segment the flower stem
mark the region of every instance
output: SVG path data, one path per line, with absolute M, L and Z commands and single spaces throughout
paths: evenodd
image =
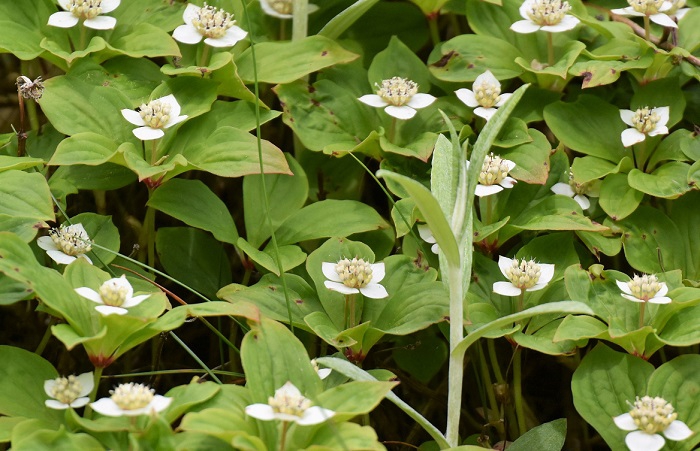
M 139 260 L 144 261 L 152 268 L 154 268 L 155 262 L 155 210 L 151 207 L 147 207 L 146 214 L 143 223 L 139 239 L 140 249 L 139 256 Z M 151 197 L 153 190 L 149 189 L 149 198 Z
M 204 44 L 204 49 L 203 47 L 202 53 L 200 57 L 200 62 L 199 66 L 204 67 L 208 64 L 209 60 L 210 46 Z
M 648 15 L 645 15 L 644 18 L 644 26 L 645 38 L 648 42 L 650 39 L 650 19 Z
M 152 143 L 150 155 L 150 160 L 151 166 L 155 166 L 155 164 L 157 160 L 157 147 L 158 139 L 154 139 L 156 140 L 152 140 Z
M 308 0 L 293 0 L 292 39 L 292 41 L 297 41 L 305 38 L 308 34 Z
M 349 299 L 350 327 L 355 327 L 356 323 L 356 294 L 352 294 L 348 296 Z
M 85 409 L 84 418 L 90 419 L 92 415 L 92 410 L 90 406 L 90 403 L 94 402 L 96 398 L 99 387 L 99 384 L 102 376 L 103 368 L 101 367 L 95 367 L 94 374 L 93 372 L 94 378 L 94 386 L 89 396 L 89 402 Z
M 83 50 L 86 48 L 86 40 L 87 30 L 84 24 L 82 24 L 80 34 L 80 49 Z
M 349 327 L 349 306 L 350 300 L 349 302 L 350 295 L 345 295 L 344 312 L 344 322 L 343 320 L 344 329 L 348 329 Z
M 551 67 L 553 66 L 555 61 L 554 56 L 553 36 L 551 32 L 547 32 L 548 57 L 548 66 Z
M 522 348 L 518 347 L 515 350 L 513 365 L 513 384 L 514 400 L 519 434 L 522 435 L 527 431 L 526 426 L 522 392 Z
M 640 305 L 639 324 L 639 328 L 641 329 L 644 325 L 644 319 L 646 306 L 646 302 L 641 302 Z
M 440 43 L 440 38 L 438 26 L 438 19 L 439 15 L 436 11 L 428 16 L 428 21 L 430 34 L 433 45 L 436 46 Z
M 464 321 L 463 317 L 465 308 L 463 302 L 462 272 L 460 266 L 448 265 L 449 274 L 450 310 L 450 351 L 448 377 L 448 404 L 447 413 L 446 440 L 451 447 L 456 447 L 458 443 L 460 414 L 461 413 L 462 391 L 464 372 L 464 352 L 454 352 L 458 344 L 462 341 L 464 334 Z
M 518 297 L 518 312 L 520 312 L 523 310 L 525 290 L 524 292 L 524 289 Z
M 283 420 L 282 425 L 282 431 L 280 441 L 280 445 L 279 450 L 282 451 L 285 449 L 286 439 L 287 432 L 289 427 L 289 422 Z
M 22 95 L 18 86 L 18 93 L 19 114 L 20 124 L 19 128 L 17 132 L 17 156 L 21 157 L 25 155 L 25 150 L 27 135 L 25 131 L 25 100 Z
M 35 351 L 35 354 L 40 355 L 42 354 L 52 334 L 51 328 L 57 322 L 57 318 L 52 316 L 50 320 L 46 330 L 40 342 Z
M 391 143 L 393 143 L 396 131 L 397 118 L 396 120 L 396 118 L 392 116 L 392 120 L 389 132 L 388 138 Z

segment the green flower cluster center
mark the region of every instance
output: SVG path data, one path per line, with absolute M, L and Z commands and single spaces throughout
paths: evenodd
M 644 276 L 635 275 L 632 280 L 628 282 L 628 286 L 630 289 L 632 295 L 638 299 L 647 301 L 655 296 L 662 287 L 656 275 L 642 275 Z
M 275 412 L 301 417 L 306 410 L 313 405 L 311 401 L 303 396 L 283 390 L 277 390 L 274 397 L 268 397 L 268 404 L 272 407 Z
M 127 383 L 125 384 L 121 384 L 111 391 L 110 392 L 112 401 L 113 400 L 121 410 L 133 410 L 145 407 L 154 399 L 154 390 L 143 384 Z
M 197 13 L 195 17 L 192 21 L 192 25 L 196 28 L 199 33 L 209 38 L 220 38 L 224 36 L 227 30 L 235 24 L 235 20 L 232 19 L 232 14 L 228 13 L 221 9 L 205 4 Z
M 581 195 L 586 194 L 588 191 L 589 187 L 589 183 L 580 183 L 575 181 L 573 175 L 570 171 L 569 176 L 569 182 L 568 180 L 569 185 L 576 194 Z
M 81 19 L 85 20 L 89 19 L 93 19 L 98 16 L 101 12 L 101 6 L 102 0 L 71 0 L 68 10 L 75 16 Z
M 533 22 L 541 26 L 549 26 L 559 24 L 571 9 L 570 5 L 567 1 L 555 0 L 535 0 L 532 4 L 531 9 L 527 11 L 527 14 Z
M 408 79 L 396 77 L 382 81 L 381 86 L 377 85 L 378 89 L 377 94 L 384 100 L 390 104 L 396 106 L 401 106 L 406 104 L 418 91 L 418 84 Z
M 62 377 L 55 379 L 55 384 L 51 390 L 51 396 L 62 403 L 66 404 L 70 404 L 78 398 L 83 388 L 82 383 L 73 375 L 66 377 Z
M 664 0 L 628 0 L 628 4 L 637 12 L 644 14 L 648 16 L 658 13 L 664 2 Z
M 49 235 L 55 244 L 65 255 L 76 256 L 85 254 L 91 250 L 91 243 L 88 236 L 81 231 L 72 226 L 62 227 L 58 228 L 54 228 L 49 231 Z
M 527 261 L 524 259 L 521 260 L 513 259 L 511 267 L 506 269 L 506 275 L 513 285 L 523 290 L 533 287 L 539 280 L 541 273 L 540 265 L 533 260 Z
M 487 186 L 497 184 L 504 180 L 508 176 L 509 168 L 505 161 L 498 156 L 495 156 L 493 153 L 485 157 L 479 176 L 479 184 Z
M 161 100 L 154 100 L 147 104 L 142 104 L 139 108 L 139 113 L 147 126 L 156 129 L 162 128 L 167 124 L 170 119 L 171 105 L 160 101 Z
M 474 87 L 474 94 L 478 103 L 485 108 L 490 108 L 496 105 L 500 97 L 501 90 L 499 85 L 491 83 L 481 83 L 480 85 Z
M 293 0 L 269 0 L 269 4 L 273 9 L 279 13 L 288 15 L 293 13 Z
M 121 285 L 113 280 L 108 280 L 100 286 L 98 291 L 101 298 L 105 305 L 119 307 L 123 305 L 126 300 L 128 292 L 128 287 Z
M 643 133 L 647 133 L 653 130 L 660 119 L 659 114 L 655 112 L 650 107 L 644 107 L 636 110 L 632 118 L 632 124 L 639 132 Z
M 658 397 L 653 398 L 648 396 L 641 398 L 637 397 L 631 409 L 630 414 L 640 430 L 648 434 L 654 434 L 666 430 L 671 423 L 676 420 L 677 416 L 672 405 L 662 398 Z
M 372 281 L 373 272 L 370 263 L 362 259 L 354 258 L 351 260 L 346 258 L 339 261 L 336 266 L 335 269 L 342 283 L 346 286 L 353 288 L 363 288 Z

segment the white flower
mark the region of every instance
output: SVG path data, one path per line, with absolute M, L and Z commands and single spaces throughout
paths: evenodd
M 418 93 L 418 84 L 408 79 L 396 77 L 382 81 L 381 85 L 375 85 L 378 89 L 377 94 L 370 94 L 362 96 L 358 100 L 368 105 L 379 108 L 385 107 L 384 111 L 393 117 L 404 120 L 410 119 L 416 115 L 416 109 L 427 107 L 437 99 L 433 96 L 428 94 Z
M 648 396 L 642 398 L 636 397 L 636 401 L 630 405 L 631 409 L 629 413 L 623 414 L 613 418 L 616 426 L 625 431 L 632 431 L 625 437 L 625 443 L 631 451 L 657 451 L 664 447 L 666 440 L 657 432 L 662 432 L 666 438 L 676 441 L 685 440 L 694 433 L 684 422 L 677 420 L 677 416 L 672 405 L 662 398 L 658 397 L 653 398 Z
M 161 395 L 154 395 L 154 390 L 143 384 L 127 383 L 118 385 L 115 389 L 110 391 L 111 397 L 107 398 L 103 398 L 90 404 L 95 411 L 103 415 L 112 417 L 127 416 L 136 416 L 144 414 L 155 414 L 167 408 L 171 403 L 173 398 L 165 397 Z
M 150 101 L 148 104 L 143 104 L 139 107 L 139 111 L 128 109 L 122 109 L 121 112 L 124 118 L 131 123 L 140 127 L 133 130 L 134 135 L 139 139 L 144 141 L 161 138 L 165 134 L 162 129 L 171 127 L 187 119 L 188 115 L 180 115 L 181 109 L 173 94 Z
M 669 10 L 664 13 L 672 17 L 675 17 L 678 22 L 690 11 L 690 8 L 683 8 L 686 4 L 686 0 L 672 0 L 671 2 L 672 6 Z
M 78 24 L 81 19 L 86 27 L 99 30 L 113 29 L 117 22 L 115 18 L 107 16 L 102 16 L 99 14 L 108 13 L 116 9 L 119 5 L 121 0 L 58 0 L 58 4 L 65 10 L 52 14 L 49 18 L 47 25 L 64 28 L 70 28 Z
M 599 197 L 599 193 L 597 189 L 589 183 L 580 183 L 575 181 L 573 173 L 569 172 L 569 179 L 568 183 L 560 182 L 552 186 L 551 191 L 555 193 L 569 197 L 573 197 L 576 202 L 580 205 L 583 210 L 590 208 L 591 203 L 587 195 L 591 197 Z
M 420 224 L 417 226 L 419 235 L 423 240 L 432 245 L 431 250 L 434 254 L 438 254 L 439 250 L 439 246 L 432 232 L 427 224 Z
M 507 174 L 517 165 L 510 160 L 502 159 L 492 153 L 485 157 L 478 179 L 478 183 L 475 189 L 475 196 L 483 197 L 498 193 L 505 188 L 511 188 L 518 182 Z M 470 162 L 467 159 L 466 164 L 468 170 Z
M 659 304 L 667 304 L 672 302 L 671 298 L 666 296 L 669 290 L 665 282 L 659 282 L 656 275 L 634 275 L 633 279 L 628 282 L 615 281 L 623 293 L 622 296 L 627 299 L 636 302 L 647 302 Z
M 250 416 L 264 421 L 279 420 L 287 422 L 292 421 L 300 425 L 314 425 L 324 422 L 335 415 L 335 412 L 318 406 L 312 406 L 312 402 L 308 399 L 301 395 L 301 393 L 292 383 L 288 381 L 280 388 L 275 391 L 274 397 L 268 397 L 268 404 L 263 404 L 259 403 L 250 405 L 245 408 L 245 413 Z
M 320 379 L 324 379 L 328 377 L 332 371 L 332 369 L 328 368 L 319 368 L 318 363 L 317 365 L 316 359 L 313 359 L 309 362 L 311 362 L 312 366 L 319 377 Z
M 85 406 L 90 401 L 88 396 L 94 387 L 94 376 L 92 372 L 88 372 L 77 376 L 71 375 L 67 377 L 62 377 L 44 381 L 44 389 L 47 395 L 55 399 L 46 400 L 45 405 L 50 408 L 59 410 L 63 410 L 69 408 L 77 408 Z
M 455 93 L 459 99 L 469 107 L 475 108 L 474 113 L 488 121 L 496 112 L 496 109 L 504 105 L 506 101 L 512 94 L 501 94 L 501 84 L 488 69 L 487 71 L 477 77 L 473 84 L 473 91 L 465 88 L 458 89 Z
M 100 305 L 94 308 L 104 316 L 112 314 L 123 315 L 127 313 L 129 308 L 137 305 L 150 296 L 150 294 L 145 295 L 133 296 L 133 288 L 124 275 L 120 276 L 122 277 L 109 279 L 100 286 L 99 292 L 87 287 L 76 288 L 75 291 L 80 295 Z
M 645 140 L 646 135 L 653 136 L 670 133 L 666 125 L 669 120 L 669 107 L 644 107 L 634 111 L 623 109 L 620 110 L 620 116 L 624 123 L 632 127 L 625 130 L 621 133 L 621 140 L 625 148 Z
M 503 256 L 499 256 L 498 265 L 503 275 L 511 281 L 509 282 L 495 282 L 493 285 L 493 292 L 506 296 L 519 296 L 523 290 L 528 291 L 537 291 L 542 289 L 552 280 L 554 273 L 554 264 L 538 264 L 533 260 L 527 261 L 524 259 L 520 260 L 507 258 Z
M 388 297 L 388 293 L 384 287 L 378 283 L 385 277 L 385 267 L 384 263 L 371 264 L 362 259 L 354 258 L 352 260 L 345 258 L 336 263 L 322 262 L 322 272 L 328 280 L 323 283 L 330 290 L 339 292 L 346 295 L 357 293 L 361 293 L 369 298 L 378 299 Z
M 45 236 L 37 238 L 37 245 L 42 249 L 46 250 L 48 256 L 52 258 L 56 263 L 63 264 L 70 264 L 78 258 L 83 258 L 90 263 L 92 263 L 90 259 L 85 254 L 91 251 L 91 242 L 87 233 L 81 223 L 67 226 L 63 225 L 58 228 L 52 228 L 49 232 L 49 236 Z
M 557 0 L 525 0 L 519 9 L 520 14 L 523 19 L 512 24 L 510 29 L 518 33 L 531 33 L 540 30 L 551 32 L 561 32 L 571 30 L 580 22 L 577 18 L 567 14 L 571 8 L 567 1 Z
M 173 38 L 178 41 L 187 44 L 197 44 L 204 38 L 205 44 L 215 47 L 231 47 L 247 36 L 247 32 L 235 25 L 232 14 L 226 12 L 222 10 L 209 5 L 205 2 L 203 8 L 189 3 L 183 14 L 184 25 L 178 26 L 173 33 Z
M 627 0 L 630 6 L 618 9 L 612 9 L 611 13 L 623 16 L 632 16 L 639 17 L 648 16 L 650 20 L 660 25 L 673 28 L 677 28 L 677 24 L 666 12 L 670 11 L 673 7 L 671 2 L 663 0 Z
M 271 16 L 282 19 L 288 19 L 293 18 L 293 4 L 294 0 L 260 0 L 262 11 Z M 319 6 L 312 4 L 308 4 L 307 9 L 307 13 L 310 14 L 318 10 Z

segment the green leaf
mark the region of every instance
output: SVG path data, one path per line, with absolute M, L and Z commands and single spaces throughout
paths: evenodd
M 625 157 L 617 164 L 612 163 L 604 159 L 592 156 L 575 157 L 570 169 L 575 175 L 575 179 L 580 183 L 587 183 L 604 177 L 610 174 L 622 172 L 627 172 L 634 167 L 629 157 Z
M 39 173 L 28 173 L 16 170 L 0 171 L 0 231 L 11 231 L 17 234 L 26 242 L 33 240 L 39 228 L 46 227 L 45 221 L 51 221 L 55 220 L 51 195 L 46 179 Z
M 628 182 L 630 187 L 639 191 L 655 197 L 674 199 L 689 191 L 691 188 L 686 181 L 690 167 L 687 163 L 677 162 L 669 162 L 659 167 L 650 174 L 647 174 L 637 169 L 632 169 L 628 176 Z
M 374 209 L 367 205 L 356 201 L 346 200 L 334 200 L 330 199 L 313 203 L 290 215 L 278 228 L 276 233 L 278 245 L 292 244 L 313 239 L 337 236 L 342 237 L 361 232 L 386 228 L 388 224 Z
M 397 183 L 408 192 L 428 224 L 442 252 L 452 266 L 459 267 L 460 263 L 460 255 L 455 237 L 447 220 L 438 202 L 429 190 L 420 183 L 408 177 L 386 170 L 381 170 L 376 173 L 378 177 L 393 181 Z
M 347 63 L 356 59 L 358 55 L 346 50 L 334 41 L 322 36 L 310 36 L 298 41 L 278 42 L 263 42 L 255 45 L 255 59 L 257 66 L 257 81 L 276 84 L 290 83 L 311 73 L 339 63 Z M 251 83 L 254 79 L 252 50 L 249 48 L 240 55 L 236 60 L 240 77 L 245 81 Z
M 620 118 L 618 109 L 597 97 L 588 95 L 580 95 L 576 102 L 571 103 L 557 102 L 548 105 L 544 110 L 544 117 L 547 124 L 560 141 L 568 147 L 579 152 L 605 159 L 617 164 L 627 152 L 623 146 L 620 138 L 621 132 L 627 127 Z
M 44 160 L 40 158 L 34 158 L 25 156 L 23 157 L 19 157 L 3 155 L 0 155 L 0 172 L 11 170 L 21 170 L 30 168 L 40 166 L 44 164 Z M 0 147 L 4 146 L 0 140 Z
M 374 88 L 377 85 L 381 85 L 382 81 L 397 76 L 409 79 L 417 83 L 421 92 L 428 92 L 430 88 L 430 75 L 424 64 L 416 54 L 412 51 L 395 36 L 392 36 L 387 48 L 375 56 L 368 70 L 368 79 L 370 87 Z
M 219 385 L 213 382 L 192 381 L 188 384 L 175 387 L 168 391 L 165 395 L 174 399 L 164 414 L 168 422 L 172 423 L 195 406 L 203 403 L 214 397 L 219 391 Z
M 431 179 L 431 191 L 438 202 L 448 222 L 452 220 L 452 215 L 457 197 L 459 178 L 466 160 L 459 146 L 456 147 L 450 140 L 443 135 L 439 135 L 434 149 L 432 162 Z M 398 202 L 406 202 L 405 198 Z M 414 202 L 412 208 L 416 205 Z
M 317 397 L 319 405 L 336 412 L 335 419 L 340 422 L 350 419 L 358 415 L 364 414 L 369 412 L 375 408 L 392 388 L 399 384 L 396 382 L 382 382 L 360 381 L 352 381 L 325 391 Z
M 670 128 L 682 119 L 686 104 L 686 99 L 680 87 L 680 81 L 675 77 L 666 77 L 657 79 L 641 85 L 632 98 L 629 109 L 633 111 L 639 108 L 648 107 L 656 107 L 669 106 L 669 121 L 667 125 Z
M 523 71 L 514 61 L 521 56 L 520 52 L 510 44 L 502 40 L 488 36 L 469 34 L 464 34 L 451 39 L 437 46 L 430 55 L 428 59 L 428 64 L 431 74 L 440 80 L 451 82 L 473 82 L 476 78 L 487 70 L 491 71 L 496 78 L 500 80 L 514 78 L 520 75 Z
M 210 298 L 214 298 L 216 293 L 220 287 L 231 283 L 231 270 L 228 255 L 220 243 L 207 234 L 197 229 L 180 227 L 165 227 L 158 229 L 156 236 L 156 248 L 161 263 L 168 274 Z
M 630 186 L 628 182 L 628 174 L 609 174 L 603 181 L 601 185 L 599 203 L 602 209 L 615 221 L 623 219 L 629 216 L 637 209 L 643 198 L 644 194 Z
M 6 3 L 0 4 L 0 49 L 13 54 L 19 59 L 27 61 L 35 59 L 44 51 L 39 45 L 45 36 L 59 36 L 65 34 L 64 30 L 48 26 L 48 20 L 50 15 L 58 10 L 52 0 L 37 0 L 36 2 Z
M 234 221 L 225 203 L 203 183 L 198 180 L 172 179 L 156 189 L 148 200 L 147 205 L 184 222 L 188 225 L 210 232 L 220 241 L 226 242 L 235 245 L 238 239 L 238 235 Z
M 627 354 L 616 352 L 600 343 L 584 358 L 572 378 L 572 391 L 575 408 L 584 419 L 597 430 L 609 446 L 615 451 L 627 449 L 624 443 L 624 439 L 628 432 L 619 429 L 613 422 L 613 418 L 629 411 L 628 402 L 634 401 L 636 396 L 644 396 L 647 392 L 647 381 L 654 369 L 652 365 L 644 360 Z
M 540 75 L 550 75 L 565 79 L 567 78 L 569 70 L 579 57 L 580 53 L 587 47 L 584 43 L 577 41 L 569 41 L 562 48 L 557 50 L 558 55 L 555 64 L 549 66 L 535 60 L 531 62 L 522 57 L 518 57 L 515 61 L 524 71 L 534 73 Z
M 166 31 L 157 26 L 146 23 L 142 23 L 135 25 L 132 23 L 126 23 L 118 20 L 117 24 L 108 41 L 107 48 L 111 50 L 107 55 L 97 55 L 103 59 L 107 59 L 113 54 L 121 54 L 133 58 L 141 58 L 146 57 L 150 58 L 170 56 L 180 56 L 180 51 L 177 44 Z
M 535 449 L 550 451 L 559 451 L 563 448 L 567 430 L 567 419 L 558 419 L 535 427 L 531 429 L 517 439 L 513 444 L 508 447 L 512 451 L 527 451 Z
M 63 416 L 62 412 L 50 409 L 45 406 L 44 401 L 51 398 L 44 391 L 43 387 L 46 380 L 54 379 L 60 376 L 51 364 L 40 356 L 13 346 L 0 346 L 0 354 L 3 364 L 0 368 L 0 413 L 12 417 L 22 417 L 39 419 L 53 425 L 60 424 Z
M 104 216 L 92 213 L 82 213 L 71 218 L 70 222 L 73 224 L 82 224 L 91 240 L 105 249 L 94 247 L 89 255 L 94 255 L 93 264 L 100 266 L 105 266 L 113 261 L 120 247 L 120 239 L 118 230 L 112 221 L 111 216 Z
M 237 247 L 249 257 L 254 262 L 278 276 L 281 274 L 278 268 L 274 250 L 270 244 L 264 251 L 260 251 L 241 237 L 236 243 Z M 277 250 L 279 254 L 283 272 L 288 271 L 302 264 L 306 261 L 306 254 L 298 246 L 290 245 L 285 246 L 279 246 Z
M 336 39 L 361 17 L 380 0 L 357 0 L 357 1 L 338 14 L 332 19 L 326 23 L 322 29 L 317 34 L 330 39 Z
M 12 444 L 12 448 L 19 451 L 27 450 L 27 451 L 39 449 L 78 449 L 88 451 L 96 451 L 103 450 L 104 446 L 98 441 L 90 435 L 83 433 L 68 432 L 63 425 L 56 431 L 47 429 L 43 429 L 36 423 L 29 421 L 17 426 L 13 431 Z
M 258 248 L 272 234 L 267 221 L 271 222 L 272 230 L 276 230 L 286 219 L 304 206 L 308 196 L 308 182 L 306 174 L 300 164 L 289 154 L 284 154 L 293 174 L 292 176 L 286 174 L 256 175 L 250 175 L 243 178 L 243 196 L 244 212 L 247 240 L 253 247 Z M 265 183 L 270 210 L 266 211 L 261 177 L 265 177 Z

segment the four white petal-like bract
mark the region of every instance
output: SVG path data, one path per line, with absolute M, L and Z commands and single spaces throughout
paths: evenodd
M 260 0 L 260 5 L 264 13 L 271 16 L 281 19 L 289 19 L 293 18 L 293 6 L 294 0 Z M 317 5 L 309 3 L 307 7 L 307 13 L 310 14 L 320 9 Z
M 64 11 L 60 11 L 52 14 L 49 18 L 48 25 L 63 28 L 70 28 L 78 24 L 80 20 L 83 20 L 84 26 L 92 29 L 101 30 L 113 29 L 116 25 L 116 19 L 108 16 L 102 16 L 101 14 L 112 12 L 120 5 L 120 0 L 58 0 L 58 3 Z
M 128 313 L 128 308 L 133 307 L 139 304 L 150 296 L 150 294 L 133 296 L 133 288 L 124 275 L 120 276 L 122 277 L 109 279 L 101 285 L 98 291 L 85 287 L 76 288 L 75 291 L 82 296 L 98 304 L 95 308 L 98 312 L 105 316 L 113 314 L 122 315 Z
M 117 417 L 124 416 L 153 415 L 167 408 L 174 398 L 154 394 L 154 390 L 143 384 L 125 383 L 118 386 L 113 390 L 110 391 L 111 397 L 98 400 L 90 404 L 93 410 L 105 416 Z
M 589 197 L 599 197 L 600 194 L 599 189 L 600 182 L 598 181 L 580 183 L 576 181 L 572 173 L 570 171 L 568 183 L 563 182 L 559 182 L 552 186 L 551 191 L 557 194 L 573 198 L 584 211 L 590 208 L 591 204 Z
M 210 46 L 223 48 L 232 46 L 247 36 L 247 32 L 236 25 L 232 15 L 222 10 L 204 3 L 204 7 L 200 7 L 193 4 L 188 4 L 183 14 L 184 25 L 178 26 L 173 33 L 173 38 L 178 41 L 187 44 L 196 44 L 200 42 L 204 39 L 204 43 Z
M 624 123 L 632 127 L 625 130 L 621 133 L 621 139 L 624 146 L 628 147 L 645 140 L 646 136 L 653 136 L 670 133 L 667 127 L 669 119 L 670 108 L 666 106 L 653 108 L 647 107 L 640 108 L 635 111 L 620 109 L 620 116 Z
M 485 157 L 482 166 L 478 179 L 478 183 L 475 189 L 475 195 L 479 197 L 483 197 L 495 194 L 501 191 L 505 188 L 511 189 L 518 182 L 507 174 L 517 165 L 512 161 L 504 159 L 491 153 Z M 466 160 L 466 168 L 469 169 L 470 161 Z
M 428 94 L 418 93 L 418 84 L 410 80 L 399 77 L 394 77 L 382 81 L 381 85 L 377 85 L 378 90 L 376 94 L 370 94 L 362 96 L 358 100 L 370 106 L 380 108 L 384 108 L 385 112 L 395 118 L 405 120 L 410 119 L 416 115 L 416 110 L 430 105 L 437 99 L 433 96 Z
M 88 396 L 94 387 L 94 376 L 92 371 L 75 376 L 61 377 L 44 381 L 44 390 L 49 397 L 54 398 L 45 401 L 45 405 L 50 408 L 60 410 L 83 407 L 90 401 Z
M 648 302 L 658 304 L 667 304 L 672 302 L 671 298 L 666 296 L 669 290 L 666 282 L 659 282 L 657 276 L 644 274 L 643 276 L 635 275 L 629 282 L 615 281 L 622 292 L 622 297 L 635 302 Z
M 659 451 L 664 447 L 665 441 L 660 432 L 668 439 L 676 441 L 685 440 L 694 433 L 684 422 L 677 420 L 677 416 L 672 405 L 663 398 L 646 396 L 641 398 L 637 397 L 635 402 L 631 404 L 632 409 L 627 413 L 614 417 L 613 420 L 617 427 L 625 431 L 631 431 L 625 438 L 625 442 L 630 451 Z
M 533 260 L 528 261 L 524 259 L 520 260 L 499 256 L 498 265 L 503 275 L 510 280 L 507 282 L 495 282 L 493 285 L 493 292 L 506 296 L 518 296 L 522 294 L 523 290 L 528 292 L 541 290 L 551 281 L 554 275 L 554 264 L 549 264 L 537 263 Z
M 489 70 L 476 77 L 472 87 L 473 91 L 464 87 L 454 92 L 458 98 L 469 107 L 474 108 L 474 114 L 488 120 L 496 113 L 498 107 L 503 106 L 512 93 L 501 94 L 501 84 Z
M 58 228 L 54 228 L 49 231 L 49 236 L 45 236 L 37 238 L 37 245 L 46 251 L 48 256 L 52 258 L 56 263 L 63 264 L 70 264 L 78 258 L 82 258 L 91 263 L 93 263 L 86 254 L 91 251 L 92 243 L 87 233 L 81 223 L 66 226 L 62 225 Z
M 331 418 L 335 415 L 334 411 L 317 406 L 313 406 L 311 401 L 303 396 L 297 387 L 288 381 L 280 388 L 276 390 L 274 396 L 268 398 L 268 404 L 257 403 L 250 405 L 245 408 L 245 413 L 250 416 L 265 421 L 278 420 L 286 422 L 294 422 L 302 426 L 319 424 Z
M 539 30 L 550 32 L 561 32 L 571 30 L 580 22 L 578 18 L 568 14 L 571 8 L 567 1 L 557 0 L 525 0 L 519 9 L 520 14 L 523 19 L 512 24 L 510 29 L 516 32 L 525 34 L 535 32 Z
M 181 108 L 173 94 L 150 101 L 148 104 L 143 104 L 139 107 L 139 111 L 128 109 L 122 109 L 121 112 L 124 118 L 131 123 L 140 127 L 133 130 L 134 135 L 139 139 L 144 141 L 158 139 L 165 135 L 163 130 L 171 127 L 187 119 L 188 115 L 180 115 Z
M 435 254 L 439 254 L 439 246 L 430 228 L 427 224 L 419 224 L 417 227 L 419 235 L 421 239 L 432 245 L 430 250 Z
M 677 28 L 677 24 L 667 13 L 673 9 L 673 4 L 665 0 L 627 0 L 630 6 L 624 8 L 612 9 L 611 13 L 622 16 L 643 17 L 648 16 L 651 21 L 666 27 Z
M 385 267 L 384 263 L 380 263 L 372 264 L 362 259 L 354 258 L 352 260 L 345 258 L 336 263 L 322 262 L 322 272 L 328 280 L 323 283 L 330 290 L 339 292 L 346 295 L 360 293 L 370 298 L 376 299 L 380 299 L 388 297 L 388 293 L 384 287 L 378 283 L 385 277 Z

